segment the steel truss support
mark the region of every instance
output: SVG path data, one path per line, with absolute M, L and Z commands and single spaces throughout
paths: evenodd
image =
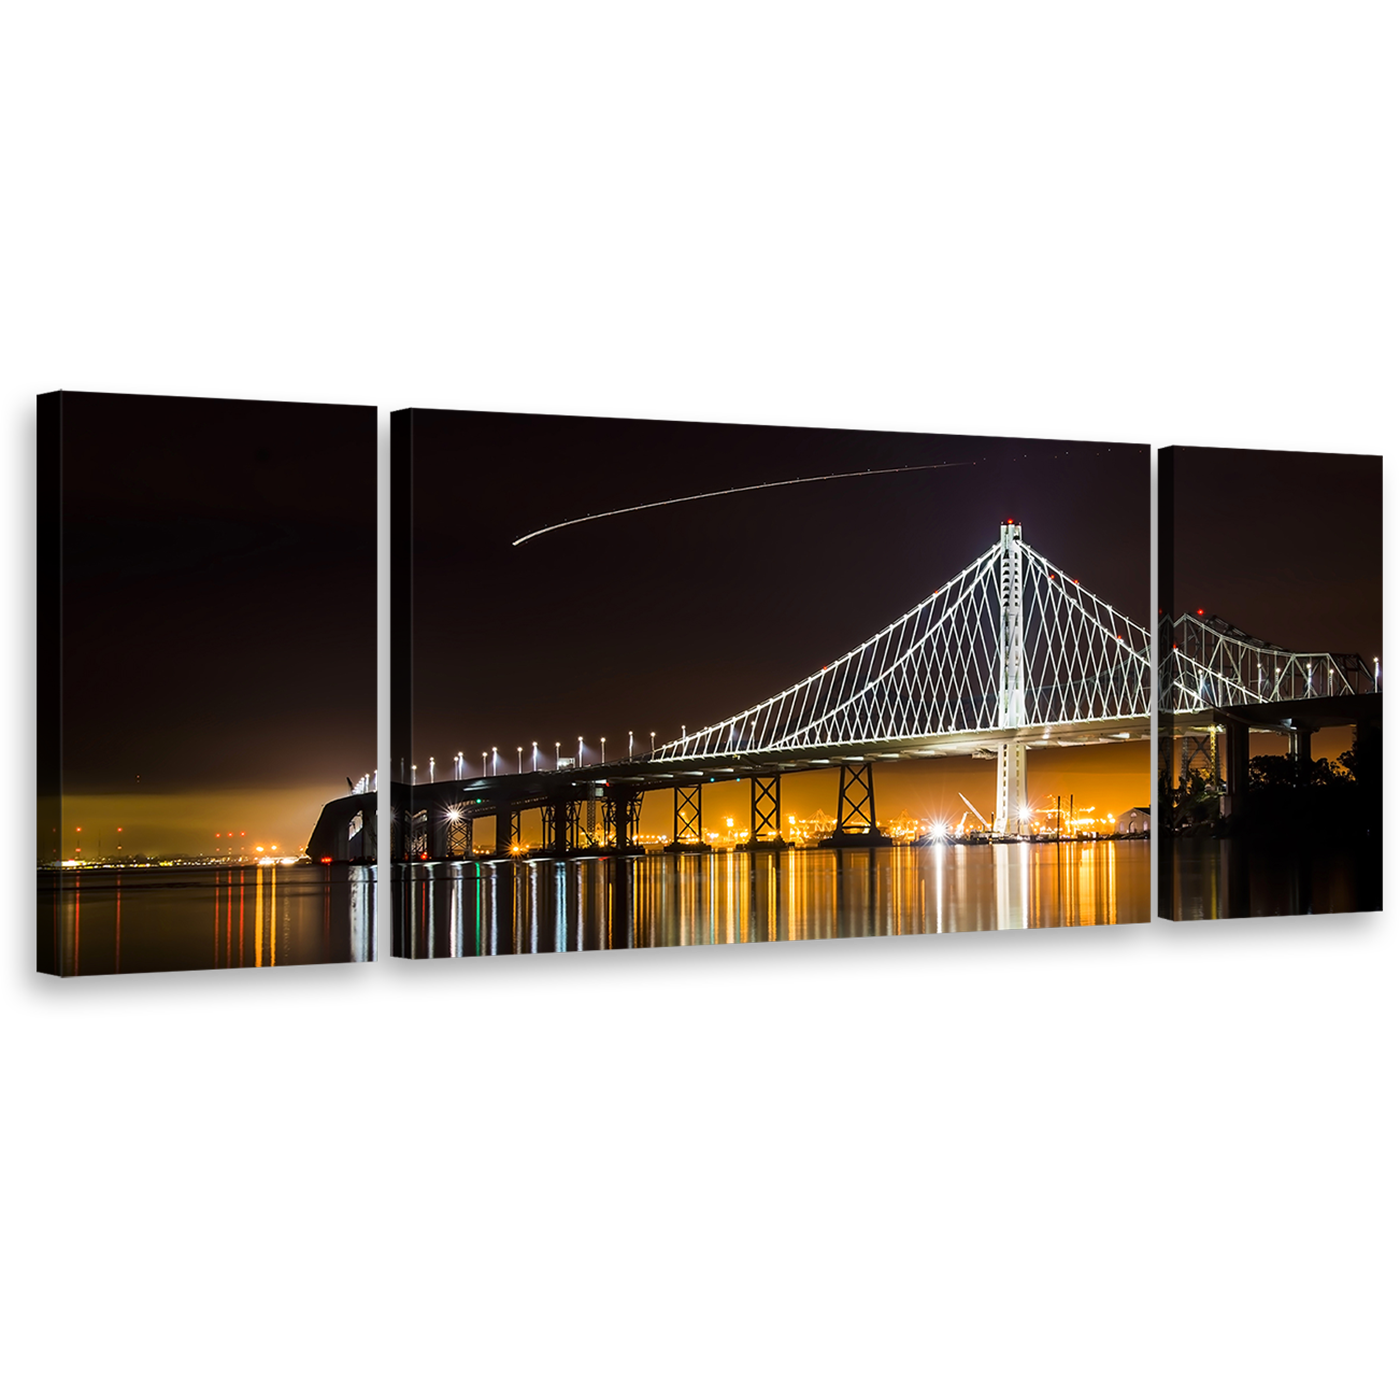
M 1180 779 L 1184 784 L 1193 772 L 1200 772 L 1211 782 L 1217 778 L 1219 770 L 1216 736 L 1213 730 L 1204 734 L 1183 733 L 1180 737 L 1181 746 L 1180 757 Z
M 413 810 L 410 806 L 404 837 L 404 853 L 407 858 L 413 860 L 423 859 L 429 855 L 429 815 L 426 809 Z
M 445 858 L 450 859 L 470 859 L 473 853 L 473 825 L 472 818 L 463 816 L 455 819 L 448 818 L 445 823 Z
M 1020 545 L 1021 527 L 1009 522 L 1000 527 L 999 585 L 998 728 L 1019 729 L 1026 725 L 1026 681 L 1022 551 Z M 996 811 L 993 826 L 994 835 L 1005 836 L 1012 825 L 1021 822 L 1021 813 L 1027 804 L 1026 745 L 1014 740 L 999 745 Z
M 619 853 L 639 848 L 637 835 L 644 792 L 639 786 L 611 784 L 604 798 L 604 846 Z
M 835 834 L 842 836 L 861 835 L 873 835 L 877 833 L 873 773 L 872 764 L 866 763 L 861 765 L 842 765 L 840 773 L 840 786 Z
M 751 779 L 751 818 L 749 830 L 749 844 L 784 845 L 781 812 L 781 775 L 776 773 L 769 777 L 756 776 Z
M 842 764 L 840 772 L 840 783 L 836 824 L 831 834 L 819 843 L 824 846 L 872 848 L 893 845 L 893 838 L 879 833 L 876 817 L 873 765 L 868 762 L 861 764 Z
M 706 850 L 701 815 L 701 784 L 677 786 L 674 790 L 673 840 L 668 849 L 677 851 L 688 850 Z
M 576 825 L 575 803 L 566 796 L 558 796 L 541 809 L 543 845 L 544 852 L 556 858 L 567 858 L 571 848 L 572 833 Z

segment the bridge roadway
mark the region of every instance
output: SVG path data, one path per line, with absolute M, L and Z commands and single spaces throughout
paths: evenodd
M 882 845 L 875 821 L 874 765 L 902 760 L 965 756 L 996 760 L 1004 743 L 1018 743 L 1031 750 L 1147 740 L 1151 730 L 1148 716 L 1135 717 L 953 733 L 860 744 L 783 749 L 698 757 L 646 757 L 590 765 L 393 787 L 395 859 L 451 859 L 471 855 L 471 823 L 478 818 L 496 818 L 495 856 L 503 858 L 520 851 L 519 814 L 533 808 L 543 812 L 543 855 L 641 851 L 636 839 L 642 797 L 648 792 L 671 790 L 675 793 L 672 850 L 705 849 L 700 819 L 700 788 L 710 782 L 749 779 L 752 843 L 763 846 L 782 846 L 781 777 L 794 773 L 833 770 L 840 776 L 834 844 Z M 602 840 L 585 814 L 589 803 L 602 810 Z
M 645 757 L 583 767 L 393 787 L 394 825 L 393 858 L 445 858 L 469 853 L 471 819 L 507 815 L 511 820 L 497 823 L 497 854 L 508 855 L 519 836 L 519 813 L 543 808 L 550 854 L 615 850 L 617 814 L 623 815 L 623 850 L 634 850 L 641 794 L 668 789 L 676 792 L 671 845 L 682 850 L 703 848 L 698 791 L 704 783 L 741 779 L 751 781 L 751 825 L 763 844 L 777 844 L 782 831 L 780 781 L 783 774 L 832 770 L 841 776 L 837 839 L 853 844 L 870 843 L 874 815 L 873 764 L 957 755 L 996 759 L 999 744 L 1019 741 L 1031 749 L 1147 739 L 1150 721 L 1139 717 L 1012 729 L 954 733 L 866 745 L 782 750 L 670 761 Z M 1239 812 L 1247 796 L 1248 735 L 1251 730 L 1283 734 L 1303 764 L 1311 758 L 1311 734 L 1328 727 L 1378 727 L 1381 721 L 1381 694 L 1368 694 L 1253 702 L 1227 707 L 1163 713 L 1162 724 L 1168 736 L 1214 733 L 1224 737 L 1222 813 Z M 374 794 L 343 798 L 328 804 L 307 849 L 314 859 L 374 859 Z M 578 807 L 600 803 L 612 833 L 611 845 L 598 845 L 580 823 Z M 354 839 L 362 828 L 363 846 Z

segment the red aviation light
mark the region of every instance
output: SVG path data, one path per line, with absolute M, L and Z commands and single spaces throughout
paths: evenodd
M 1203 616 L 1203 609 L 1197 609 L 1197 616 Z

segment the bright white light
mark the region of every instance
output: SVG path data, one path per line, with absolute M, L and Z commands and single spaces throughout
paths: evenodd
M 829 474 L 824 476 L 801 478 L 724 489 L 646 503 L 597 513 L 576 518 L 545 527 L 514 540 L 512 546 L 517 546 L 547 533 L 574 525 L 628 513 L 732 494 L 839 479 L 932 470 L 948 466 L 966 466 L 972 462 L 948 462 L 942 463 Z

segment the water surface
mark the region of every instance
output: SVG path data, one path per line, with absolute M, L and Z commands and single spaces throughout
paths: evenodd
M 395 881 L 395 952 L 413 958 L 903 935 L 935 932 L 1143 922 L 1148 916 L 1150 859 L 1146 842 L 899 847 L 874 851 L 798 849 L 773 852 L 427 863 L 402 866 Z M 43 969 L 78 975 L 371 960 L 375 949 L 375 870 L 339 865 L 321 867 L 179 868 L 39 874 L 39 957 Z

